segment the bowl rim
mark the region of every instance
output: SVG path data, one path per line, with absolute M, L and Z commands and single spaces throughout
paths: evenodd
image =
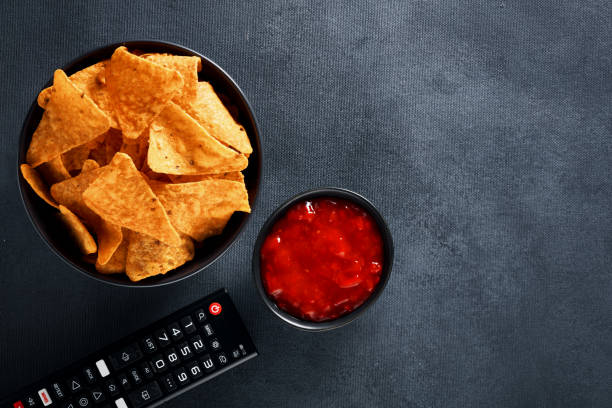
M 365 197 L 353 191 L 344 188 L 334 187 L 323 187 L 305 191 L 294 196 L 287 200 L 274 210 L 261 228 L 254 246 L 252 261 L 252 273 L 258 293 L 268 309 L 284 322 L 289 325 L 305 331 L 317 332 L 335 329 L 349 324 L 360 316 L 379 299 L 387 284 L 392 270 L 394 254 L 394 246 L 391 233 L 386 222 L 376 207 Z M 263 286 L 260 269 L 260 252 L 263 242 L 274 224 L 296 203 L 309 199 L 322 197 L 339 198 L 347 200 L 360 206 L 374 218 L 380 232 L 383 242 L 384 262 L 380 280 L 372 294 L 360 306 L 349 313 L 333 320 L 321 322 L 313 322 L 300 319 L 280 309 L 273 300 L 269 298 Z
M 146 48 L 152 48 L 158 46 L 172 48 L 186 55 L 198 56 L 207 64 L 211 66 L 223 76 L 228 87 L 232 88 L 243 100 L 248 120 L 252 121 L 253 133 L 251 144 L 256 144 L 257 152 L 257 159 L 255 163 L 249 163 L 249 167 L 254 165 L 257 176 L 254 180 L 252 188 L 253 194 L 250 213 L 246 213 L 244 218 L 226 242 L 215 251 L 208 260 L 196 269 L 180 276 L 162 275 L 161 280 L 154 282 L 141 281 L 133 282 L 128 280 L 124 281 L 109 280 L 109 275 L 87 271 L 60 252 L 41 230 L 32 212 L 31 206 L 25 196 L 24 188 L 31 188 L 22 178 L 20 171 L 21 144 L 27 139 L 27 129 L 32 117 L 39 108 L 36 97 L 28 110 L 19 133 L 19 138 L 16 161 L 16 178 L 20 199 L 26 211 L 27 217 L 37 234 L 52 252 L 67 265 L 91 279 L 118 287 L 133 288 L 146 288 L 159 287 L 172 284 L 194 276 L 213 264 L 227 251 L 243 232 L 246 225 L 250 222 L 253 211 L 257 205 L 263 167 L 263 153 L 261 135 L 258 123 L 251 104 L 245 94 L 233 78 L 221 67 L 211 59 L 192 49 L 170 41 L 136 39 L 107 44 L 88 51 L 69 61 L 61 67 L 67 74 L 97 54 L 107 53 L 112 54 L 111 50 L 124 46 L 130 49 L 141 47 Z M 45 84 L 43 89 L 52 85 L 52 78 Z

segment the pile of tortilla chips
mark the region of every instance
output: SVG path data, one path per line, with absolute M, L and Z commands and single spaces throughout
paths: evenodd
M 108 60 L 94 64 L 68 77 L 62 70 L 55 71 L 52 86 L 39 93 L 38 103 L 45 111 L 33 136 L 21 172 L 34 191 L 47 203 L 56 208 L 80 251 L 95 263 L 96 269 L 102 274 L 125 273 L 131 280 L 136 281 L 173 270 L 194 257 L 194 243 L 221 233 L 234 211 L 251 212 L 242 171 L 247 167 L 251 146 L 244 128 L 237 124 L 208 82 L 197 82 L 201 64 L 199 57 L 158 54 L 135 54 L 120 46 Z

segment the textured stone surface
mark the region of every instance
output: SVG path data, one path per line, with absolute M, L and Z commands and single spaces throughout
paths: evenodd
M 262 355 L 257 359 L 172 401 L 168 406 L 283 407 L 609 407 L 612 403 L 612 137 L 611 5 L 609 1 L 359 1 L 334 2 L 278 1 L 233 2 L 152 1 L 130 6 L 121 2 L 5 1 L 0 19 L 2 36 L 0 158 L 0 257 L 0 395 L 8 392 L 220 287 L 228 287 Z M 93 48 L 117 41 L 149 38 L 173 41 L 207 54 L 237 80 L 254 107 L 264 139 L 265 175 L 257 208 L 241 237 L 222 259 L 194 278 L 159 289 L 131 290 L 102 285 L 73 272 L 49 251 L 28 222 L 17 192 L 16 141 L 28 108 L 57 67 Z M 306 188 L 329 185 L 347 187 L 368 196 L 387 218 L 395 240 L 396 256 L 392 278 L 382 298 L 358 321 L 337 331 L 317 334 L 298 332 L 275 319 L 258 298 L 250 274 L 251 247 L 265 218 L 284 200 Z

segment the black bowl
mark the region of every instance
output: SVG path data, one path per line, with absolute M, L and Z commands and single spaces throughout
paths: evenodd
M 385 288 L 391 272 L 394 252 L 392 237 L 385 221 L 373 204 L 362 196 L 349 190 L 338 188 L 321 188 L 304 192 L 295 196 L 284 203 L 269 217 L 261 229 L 255 244 L 252 262 L 252 270 L 256 286 L 260 295 L 264 302 L 271 311 L 285 322 L 300 329 L 308 331 L 325 331 L 341 327 L 349 323 L 364 313 L 379 297 Z M 384 262 L 380 280 L 378 284 L 370 296 L 362 305 L 347 314 L 329 321 L 317 322 L 302 320 L 280 309 L 273 300 L 267 294 L 262 283 L 260 267 L 260 251 L 266 237 L 275 223 L 295 204 L 308 199 L 320 198 L 321 197 L 340 198 L 355 203 L 371 215 L 376 223 L 380 232 L 383 244 L 383 250 Z
M 173 271 L 138 282 L 132 282 L 124 274 L 106 275 L 98 273 L 93 265 L 87 262 L 67 235 L 63 226 L 57 215 L 58 211 L 41 200 L 32 190 L 22 177 L 18 174 L 20 194 L 30 220 L 41 237 L 58 256 L 73 268 L 88 276 L 101 281 L 122 286 L 147 287 L 158 286 L 178 281 L 194 274 L 207 267 L 223 254 L 237 237 L 246 223 L 250 214 L 240 212 L 234 213 L 221 235 L 209 238 L 196 248 L 194 259 Z M 138 50 L 144 52 L 171 53 L 177 55 L 199 56 L 202 61 L 202 69 L 199 75 L 199 80 L 205 80 L 211 83 L 236 120 L 244 127 L 251 141 L 253 152 L 249 158 L 249 165 L 244 172 L 246 187 L 248 191 L 250 206 L 254 208 L 260 180 L 262 159 L 260 138 L 254 114 L 244 94 L 230 76 L 212 61 L 199 53 L 176 44 L 158 41 L 129 41 L 105 46 L 90 52 L 65 65 L 62 69 L 69 75 L 99 61 L 110 58 L 116 48 L 123 45 L 130 50 Z M 43 111 L 38 105 L 35 98 L 26 118 L 20 136 L 17 169 L 21 163 L 25 163 L 26 152 L 33 134 L 42 116 Z M 51 66 L 50 73 L 55 69 Z M 46 86 L 52 85 L 51 80 Z

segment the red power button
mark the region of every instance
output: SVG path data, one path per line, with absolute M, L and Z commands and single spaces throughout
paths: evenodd
M 210 304 L 209 308 L 209 312 L 213 315 L 215 315 L 215 316 L 220 314 L 222 310 L 222 308 L 220 304 L 216 302 L 214 302 Z
M 24 406 L 22 402 L 20 401 L 16 401 L 18 402 L 14 402 L 13 407 L 16 408 L 24 408 Z

